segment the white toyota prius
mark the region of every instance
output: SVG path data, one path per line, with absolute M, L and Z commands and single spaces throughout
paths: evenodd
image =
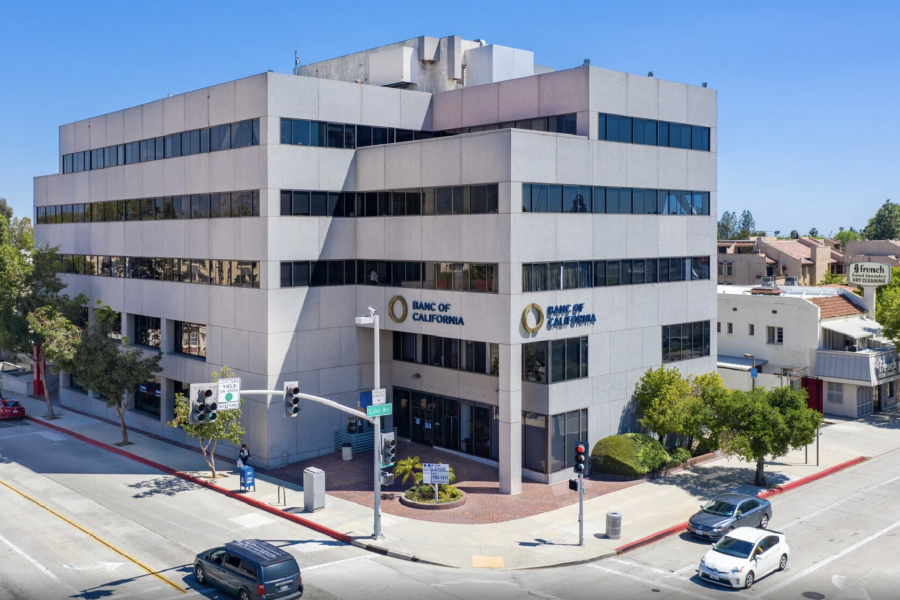
M 750 588 L 755 581 L 775 571 L 782 571 L 786 568 L 790 551 L 784 535 L 778 532 L 748 527 L 741 527 L 729 532 L 718 541 L 699 563 L 699 576 L 704 581 L 734 588 Z

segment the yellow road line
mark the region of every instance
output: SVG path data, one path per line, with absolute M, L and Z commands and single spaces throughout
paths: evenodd
M 0 479 L 0 484 L 21 496 L 87 535 L 137 566 L 181 593 L 188 591 L 172 581 L 103 539 L 57 512 Z

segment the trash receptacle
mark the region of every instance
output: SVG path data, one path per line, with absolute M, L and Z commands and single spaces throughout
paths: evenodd
M 304 507 L 307 512 L 314 512 L 325 508 L 325 471 L 314 467 L 311 467 L 304 470 L 303 478 L 304 488 Z
M 342 444 L 342 458 L 344 461 L 348 461 L 352 459 L 353 453 L 352 445 L 349 441 Z
M 255 472 L 252 466 L 242 466 L 240 469 L 240 484 L 241 490 L 246 492 L 251 486 L 255 492 Z
M 619 539 L 621 535 L 622 519 L 621 513 L 615 512 L 608 512 L 606 515 L 606 533 L 608 539 Z

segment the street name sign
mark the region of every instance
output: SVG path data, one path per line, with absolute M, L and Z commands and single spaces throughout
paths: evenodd
M 366 406 L 366 413 L 367 417 L 387 416 L 392 414 L 392 404 L 383 404 L 379 405 Z
M 238 409 L 240 405 L 240 400 L 241 378 L 226 378 L 218 380 L 218 391 L 217 402 L 219 411 L 224 411 Z

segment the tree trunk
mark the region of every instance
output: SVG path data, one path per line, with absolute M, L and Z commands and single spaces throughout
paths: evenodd
M 218 440 L 214 440 L 210 452 L 210 465 L 212 470 L 213 478 L 217 477 L 216 476 L 215 467 L 215 458 L 214 454 L 216 449 Z
M 198 438 L 199 443 L 204 459 L 207 463 L 211 470 L 213 480 L 216 478 L 214 454 L 215 445 L 213 445 L 213 440 L 209 440 L 205 446 L 204 445 L 202 437 Z M 207 449 L 212 445 L 212 451 L 211 449 L 207 455 Z
M 116 411 L 119 421 L 122 434 L 122 446 L 129 445 L 127 430 L 124 419 L 124 415 L 128 405 L 128 402 L 126 398 L 124 403 L 118 403 L 115 407 Z
M 39 353 L 36 362 L 36 367 L 38 371 L 39 379 L 43 383 L 43 387 L 45 400 L 48 410 L 48 418 L 51 420 L 56 419 L 50 397 L 49 388 L 46 376 L 46 364 L 43 359 L 43 354 Z
M 757 462 L 755 480 L 755 485 L 760 486 L 766 486 L 767 484 L 764 469 L 765 460 L 765 456 L 761 456 L 757 458 Z

